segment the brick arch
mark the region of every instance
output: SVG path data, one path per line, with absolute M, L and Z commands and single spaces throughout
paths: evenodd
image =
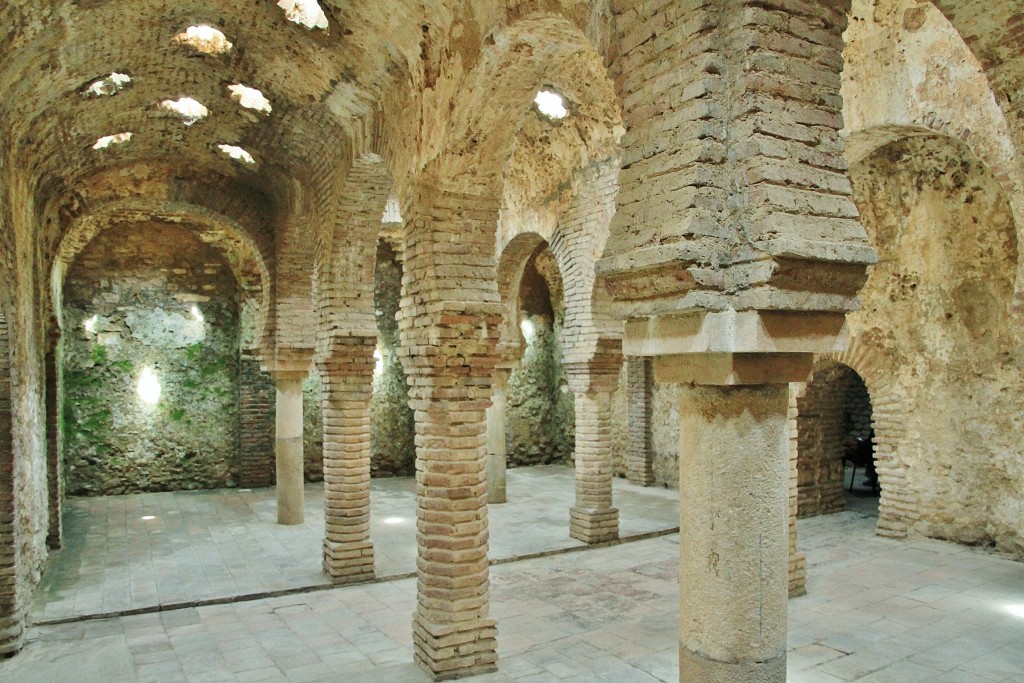
M 393 184 L 390 171 L 382 156 L 370 150 L 359 153 L 332 191 L 331 210 L 318 222 L 313 271 L 313 295 L 318 316 L 317 357 L 329 355 L 332 341 L 339 337 L 375 338 L 377 334 L 374 301 L 374 275 L 377 245 L 384 212 Z
M 834 363 L 846 366 L 856 372 L 866 384 L 872 403 L 872 422 L 875 433 L 875 463 L 881 489 L 877 533 L 882 536 L 897 538 L 905 537 L 910 527 L 919 516 L 919 499 L 912 482 L 905 456 L 908 450 L 915 447 L 906 430 L 906 418 L 908 410 L 896 388 L 893 377 L 883 356 L 873 348 L 854 339 L 847 351 L 816 356 L 816 366 L 820 363 Z
M 586 170 L 577 181 L 577 186 L 567 208 L 559 218 L 559 223 L 551 242 L 551 249 L 565 278 L 565 321 L 562 337 L 563 350 L 566 362 L 588 362 L 598 351 L 599 346 L 620 341 L 622 337 L 622 320 L 613 314 L 613 303 L 602 281 L 597 279 L 596 266 L 608 240 L 611 221 L 614 215 L 619 173 L 617 159 Z
M 271 306 L 271 272 L 267 256 L 246 229 L 228 217 L 205 208 L 171 201 L 151 200 L 125 200 L 108 204 L 87 213 L 75 220 L 64 234 L 50 268 L 51 278 L 50 304 L 56 319 L 60 324 L 63 287 L 67 271 L 78 255 L 100 232 L 114 225 L 129 223 L 162 222 L 180 225 L 191 229 L 199 239 L 218 250 L 229 265 L 242 293 L 243 312 L 247 301 L 256 302 L 256 309 L 250 323 L 243 322 L 243 327 L 252 330 L 252 335 L 244 344 L 245 348 L 257 350 L 266 342 Z
M 550 250 L 550 246 L 546 240 L 535 232 L 524 232 L 516 236 L 507 244 L 499 255 L 497 274 L 498 288 L 504 315 L 502 320 L 500 342 L 502 354 L 506 361 L 518 362 L 522 358 L 523 348 L 523 339 L 517 323 L 519 304 L 519 291 L 525 269 L 530 260 L 546 250 Z M 553 274 L 554 281 L 547 282 L 553 299 L 552 303 L 557 311 L 564 309 L 565 304 L 564 291 L 565 287 L 562 268 L 556 256 L 557 272 Z

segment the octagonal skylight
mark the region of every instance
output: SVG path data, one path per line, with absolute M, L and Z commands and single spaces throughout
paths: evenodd
M 238 83 L 228 86 L 232 98 L 243 107 L 257 111 L 261 113 L 269 115 L 272 111 L 272 107 L 268 99 L 264 96 L 260 90 Z
M 218 144 L 217 147 L 220 151 L 234 160 L 238 161 L 247 165 L 255 165 L 255 160 L 251 154 L 245 149 L 235 145 L 225 144 Z
M 92 149 L 97 150 L 105 149 L 113 145 L 120 145 L 126 143 L 132 139 L 134 133 L 128 132 L 123 132 L 115 134 L 104 136 L 98 139 L 93 146 Z
M 308 29 L 327 29 L 329 25 L 326 15 L 317 0 L 278 0 L 277 5 L 285 10 L 286 19 Z
M 568 111 L 565 105 L 563 97 L 554 91 L 548 90 L 542 90 L 537 93 L 534 102 L 539 112 L 543 115 L 552 120 L 562 120 L 568 115 Z
M 97 80 L 89 85 L 83 93 L 88 97 L 112 96 L 130 86 L 132 79 L 129 75 L 117 72 L 113 72 L 108 76 Z
M 190 46 L 199 52 L 212 55 L 226 54 L 232 50 L 233 45 L 220 30 L 207 25 L 193 25 L 174 37 L 175 42 Z
M 209 115 L 209 111 L 206 107 L 194 99 L 188 97 L 184 97 L 177 100 L 165 100 L 161 102 L 159 106 L 161 110 L 173 112 L 178 115 L 186 126 L 190 126 Z

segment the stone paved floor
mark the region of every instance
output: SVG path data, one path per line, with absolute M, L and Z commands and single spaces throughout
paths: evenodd
M 108 614 L 236 596 L 252 596 L 329 584 L 319 565 L 324 524 L 322 484 L 309 484 L 306 489 L 306 520 L 303 525 L 284 527 L 276 524 L 275 489 L 198 491 L 71 499 L 65 509 L 65 548 L 53 554 L 35 600 L 33 619 L 36 623 L 87 615 Z M 560 466 L 509 469 L 507 487 L 509 503 L 489 506 L 492 559 L 500 560 L 584 546 L 568 536 L 569 511 L 574 495 L 573 470 Z M 371 495 L 373 537 L 378 577 L 410 575 L 415 571 L 415 482 L 412 478 L 374 480 Z M 678 528 L 678 492 L 663 489 L 638 487 L 617 479 L 614 483 L 614 500 L 620 511 L 622 536 L 629 537 Z
M 866 683 L 1024 681 L 1024 565 L 982 550 L 922 539 L 895 541 L 874 537 L 870 500 L 861 498 L 853 511 L 799 522 L 799 534 L 810 565 L 809 595 L 790 601 L 789 680 L 796 683 L 862 681 Z M 0 665 L 0 682 L 47 683 L 218 681 L 328 681 L 399 683 L 429 680 L 411 662 L 411 615 L 415 602 L 415 581 L 408 579 L 318 592 L 93 621 L 34 627 L 26 651 Z M 492 568 L 492 613 L 499 621 L 499 672 L 473 679 L 482 683 L 640 683 L 677 680 L 678 534 L 615 546 L 499 565 Z

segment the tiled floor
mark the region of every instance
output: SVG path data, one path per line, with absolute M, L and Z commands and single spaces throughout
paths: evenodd
M 858 498 L 852 511 L 800 522 L 799 534 L 810 563 L 809 595 L 790 601 L 789 681 L 800 683 L 839 681 L 908 682 L 1024 681 L 1024 566 L 986 551 L 923 539 L 895 541 L 874 537 L 870 499 Z M 225 681 L 340 681 L 395 683 L 428 681 L 411 662 L 411 616 L 415 602 L 415 581 L 405 580 L 103 620 L 34 627 L 25 652 L 0 665 L 0 681 L 26 683 Z M 678 535 L 671 535 L 617 546 L 498 565 L 492 569 L 492 613 L 499 621 L 499 672 L 474 679 L 483 683 L 509 682 L 636 683 L 677 680 L 678 600 Z
M 306 486 L 306 521 L 302 526 L 277 526 L 274 489 L 201 491 L 71 499 L 65 510 L 65 548 L 53 554 L 35 600 L 33 618 L 37 623 L 87 615 L 120 613 L 158 606 L 171 606 L 238 596 L 261 595 L 330 584 L 319 566 L 324 525 L 322 484 Z M 558 465 L 509 470 L 506 504 L 489 506 L 491 558 L 500 560 L 584 546 L 568 536 L 569 511 L 574 495 L 573 470 Z M 371 535 L 375 545 L 377 576 L 384 577 L 411 575 L 415 570 L 415 481 L 409 478 L 373 480 Z M 614 500 L 620 511 L 622 536 L 628 537 L 678 528 L 678 492 L 634 486 L 623 480 L 614 480 Z

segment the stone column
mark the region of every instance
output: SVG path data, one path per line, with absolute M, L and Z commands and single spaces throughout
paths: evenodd
M 507 415 L 507 385 L 511 370 L 506 368 L 497 368 L 494 373 L 491 407 L 487 409 L 487 461 L 486 466 L 487 488 L 487 503 L 498 504 L 507 502 L 506 479 L 507 456 L 506 437 Z
M 630 482 L 642 486 L 650 486 L 654 484 L 654 478 L 652 457 L 650 420 L 652 395 L 652 381 L 651 358 L 631 357 L 627 359 L 628 423 L 628 451 L 626 455 L 627 477 Z
M 788 572 L 789 442 L 789 382 L 810 372 L 811 354 L 720 354 L 658 359 L 658 380 L 684 382 L 680 396 L 680 680 L 713 683 L 780 683 L 786 680 Z
M 616 354 L 600 354 L 588 363 L 566 363 L 569 388 L 575 393 L 575 504 L 570 510 L 570 536 L 585 543 L 594 544 L 616 540 L 619 536 L 619 511 L 612 506 L 611 418 L 611 396 L 617 387 L 622 357 Z
M 326 532 L 323 547 L 323 567 L 336 585 L 367 581 L 374 579 L 374 551 L 370 536 L 370 438 L 371 434 L 370 407 L 373 380 L 375 339 L 359 337 L 336 340 L 336 347 L 327 359 L 318 363 L 323 385 L 322 417 L 323 427 L 325 519 Z
M 308 371 L 293 370 L 273 370 L 273 376 L 276 388 L 276 421 L 275 440 L 276 484 L 278 523 L 284 525 L 294 525 L 304 523 L 304 471 L 303 448 L 303 394 L 302 383 Z

